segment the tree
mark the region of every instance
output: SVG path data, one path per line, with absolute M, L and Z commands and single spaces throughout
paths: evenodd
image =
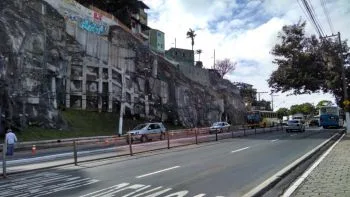
M 323 106 L 332 106 L 333 105 L 332 101 L 326 100 L 321 100 L 321 102 L 320 100 L 316 106 L 316 109 L 319 109 Z
M 235 70 L 237 62 L 233 62 L 229 59 L 228 58 L 221 60 L 217 60 L 214 66 L 213 65 L 213 69 L 217 71 L 220 75 L 223 78 L 226 74 Z
M 290 108 L 290 115 L 292 115 L 297 113 L 301 113 L 305 115 L 313 115 L 316 111 L 314 106 L 310 103 L 302 103 L 304 104 L 296 105 L 292 105 Z
M 290 113 L 288 108 L 279 108 L 276 112 L 279 119 L 282 119 L 283 116 L 288 116 L 289 114 Z
M 195 31 L 190 28 L 186 35 L 188 36 L 186 37 L 191 39 L 192 50 L 193 52 L 194 41 L 195 35 L 196 37 Z
M 326 38 L 318 39 L 313 35 L 308 38 L 305 34 L 305 27 L 306 23 L 300 21 L 296 24 L 283 27 L 281 32 L 278 35 L 280 42 L 274 46 L 271 52 L 275 57 L 273 63 L 279 67 L 273 72 L 268 80 L 269 85 L 273 90 L 273 92 L 283 92 L 292 91 L 292 94 L 308 94 L 322 91 L 332 93 L 336 98 L 337 104 L 342 103 L 343 99 L 343 94 L 341 76 L 341 59 L 340 52 L 348 52 L 349 50 L 346 41 L 343 42 L 341 51 L 338 43 L 330 38 Z M 348 79 L 350 75 L 350 69 L 346 67 L 346 75 Z
M 197 50 L 196 51 L 196 52 L 198 55 L 199 56 L 198 61 L 200 61 L 200 54 L 204 52 L 200 49 L 199 49 Z

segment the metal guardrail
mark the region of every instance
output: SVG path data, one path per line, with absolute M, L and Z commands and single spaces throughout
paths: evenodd
M 16 152 L 15 154 L 20 156 L 18 160 L 7 160 L 5 152 L 3 151 L 2 163 L 3 167 L 3 176 L 6 176 L 7 166 L 10 166 L 17 161 L 26 160 L 26 163 L 46 162 L 64 158 L 73 159 L 74 165 L 78 165 L 81 162 L 91 161 L 101 159 L 118 157 L 127 155 L 132 156 L 139 153 L 163 149 L 170 149 L 175 147 L 200 144 L 201 143 L 217 141 L 224 139 L 239 137 L 274 131 L 277 131 L 283 128 L 280 124 L 278 127 L 260 128 L 251 129 L 243 125 L 236 125 L 230 127 L 227 131 L 223 132 L 217 131 L 211 134 L 209 132 L 209 127 L 175 130 L 169 130 L 162 136 L 155 134 L 148 135 L 149 139 L 152 143 L 145 143 L 129 141 L 127 140 L 132 136 L 105 136 L 82 138 L 71 139 L 59 142 L 52 140 L 51 143 L 56 144 L 56 146 L 47 146 L 50 145 L 49 141 L 37 142 L 35 145 L 25 141 L 20 148 L 16 147 Z M 6 150 L 6 144 L 3 144 L 2 149 Z M 72 163 L 71 159 L 67 164 Z

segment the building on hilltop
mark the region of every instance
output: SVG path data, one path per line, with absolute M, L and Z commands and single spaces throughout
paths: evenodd
M 149 8 L 145 3 L 139 0 L 116 1 L 96 0 L 69 0 L 71 1 L 64 1 L 69 3 L 68 4 L 76 6 L 78 3 L 84 6 L 93 10 L 92 14 L 98 13 L 96 19 L 105 17 L 114 20 L 118 22 L 118 26 L 122 26 L 124 30 L 130 31 L 134 34 L 138 36 L 145 43 L 143 44 L 148 44 L 149 35 L 148 18 L 147 13 L 144 11 Z M 50 1 L 52 0 L 45 0 Z
M 165 41 L 165 37 L 163 32 L 155 29 L 151 29 L 150 31 L 149 29 L 149 40 L 150 48 L 154 51 L 163 55 L 164 55 L 165 51 L 164 45 Z
M 194 66 L 194 51 L 192 50 L 177 48 L 170 48 L 169 50 L 165 51 L 165 54 L 167 58 L 175 61 L 179 63 L 180 64 L 190 66 Z
M 148 16 L 146 12 L 145 13 L 145 9 L 149 9 L 149 8 L 146 4 L 141 1 L 137 1 L 138 7 L 137 11 L 131 14 L 131 22 L 130 27 L 133 33 L 139 34 L 146 42 L 149 38 L 149 32 L 150 28 L 148 26 Z

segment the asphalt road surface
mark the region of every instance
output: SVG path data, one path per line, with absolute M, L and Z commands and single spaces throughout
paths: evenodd
M 113 162 L 99 163 L 85 163 L 78 167 L 64 167 L 14 175 L 0 181 L 0 196 L 60 196 L 65 197 L 72 196 L 99 197 L 97 196 L 151 197 L 160 196 L 169 197 L 192 196 L 196 197 L 217 196 L 241 196 L 277 172 L 333 135 L 338 130 L 327 130 L 315 129 L 308 130 L 304 133 L 295 133 L 275 132 L 223 140 L 216 142 L 202 144 L 196 148 L 190 147 L 179 150 L 174 149 L 170 151 L 167 150 L 160 154 L 155 154 L 144 157 L 139 157 L 135 159 L 113 160 Z

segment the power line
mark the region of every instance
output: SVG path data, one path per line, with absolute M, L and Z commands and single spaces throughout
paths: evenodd
M 317 16 L 314 8 L 310 0 L 306 0 L 308 1 L 308 5 L 310 6 L 311 10 L 312 13 L 318 26 L 319 26 L 320 30 L 322 33 L 322 35 L 325 35 L 324 30 L 321 23 L 320 22 Z
M 329 13 L 326 6 L 325 0 L 320 0 L 323 10 L 327 18 L 328 23 L 332 34 L 334 33 L 334 29 Z
M 320 24 L 316 16 L 315 12 L 311 3 L 309 0 L 302 0 L 302 2 L 304 6 L 305 7 L 307 12 L 310 17 L 311 21 L 314 25 L 314 26 L 320 37 L 323 37 L 324 36 L 324 32 L 321 25 Z
M 309 19 L 309 21 L 313 26 L 314 24 L 314 28 L 317 29 L 317 26 L 313 23 L 311 18 L 307 13 L 303 6 L 302 5 L 299 0 L 297 0 L 298 3 L 300 7 L 307 19 L 308 21 Z

